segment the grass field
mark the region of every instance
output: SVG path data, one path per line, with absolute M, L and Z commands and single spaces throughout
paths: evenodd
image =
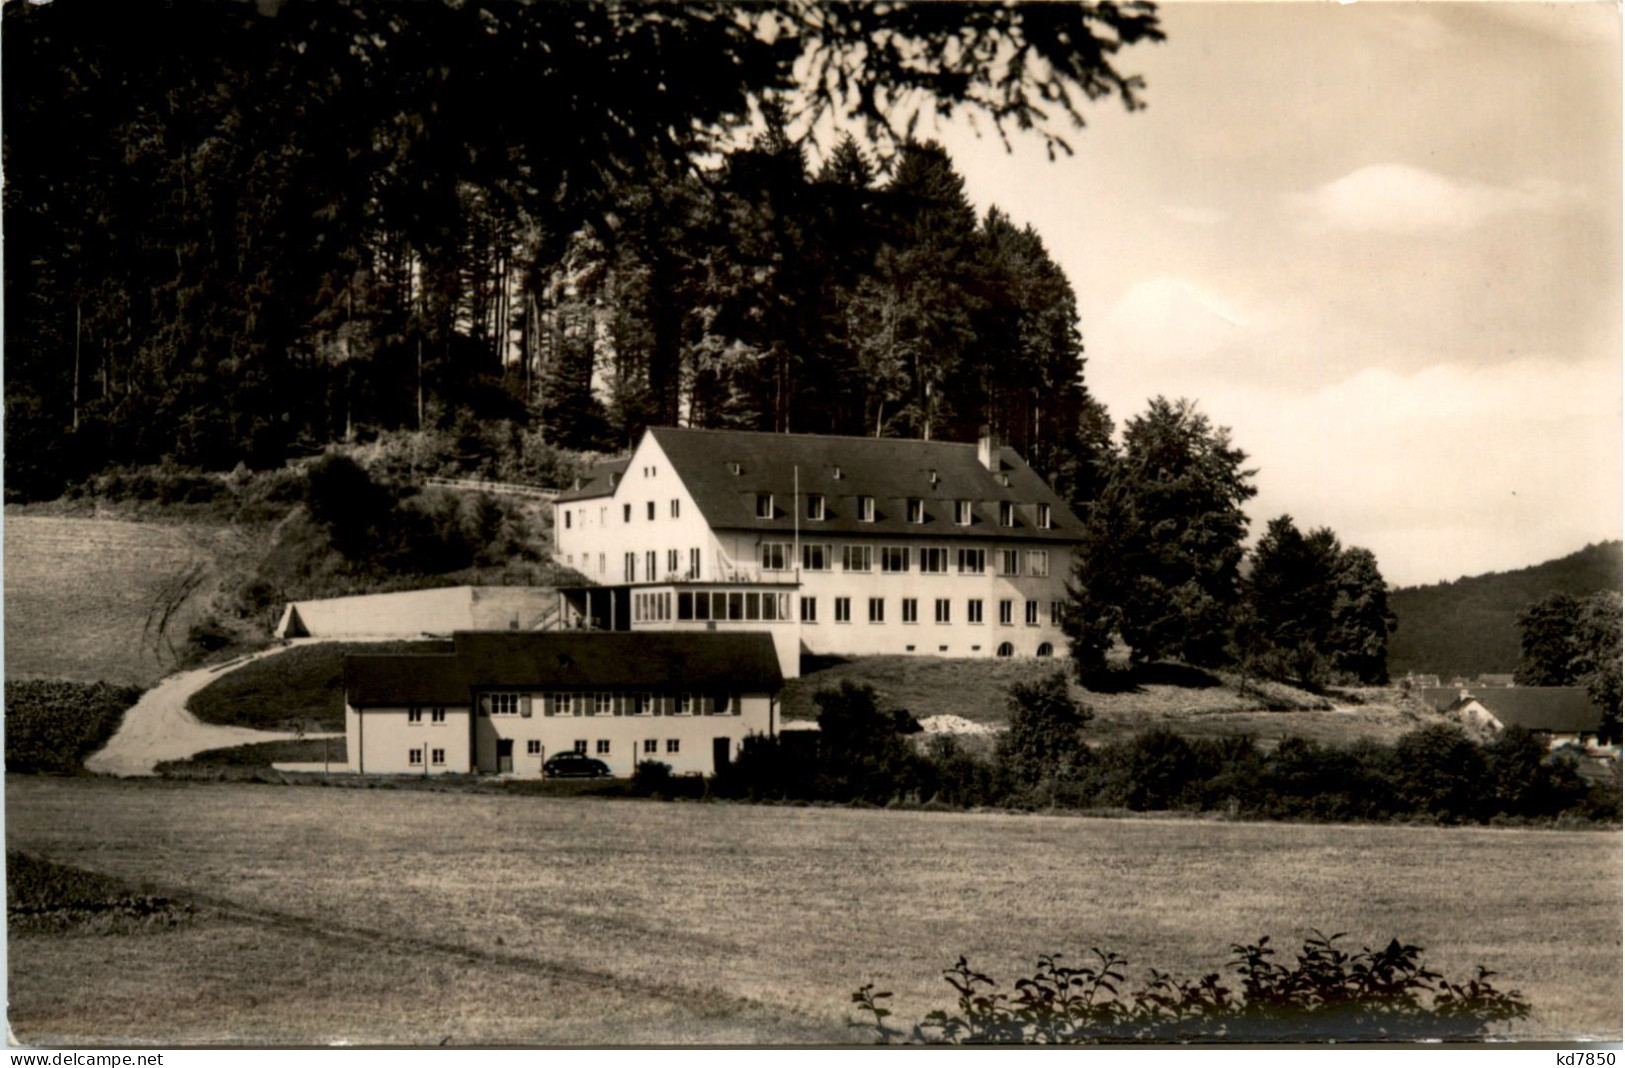
M 7 513 L 4 540 L 5 672 L 8 679 L 46 678 L 149 686 L 175 667 L 171 650 L 148 624 L 170 593 L 183 594 L 169 629 L 176 649 L 183 645 L 188 625 L 216 590 L 222 555 L 231 553 L 236 534 L 228 528 L 28 515 L 16 516 Z
M 901 1020 L 950 1003 L 938 973 L 959 954 L 1005 978 L 1041 953 L 1103 947 L 1128 955 L 1136 977 L 1151 965 L 1186 976 L 1224 968 L 1229 944 L 1267 934 L 1292 945 L 1311 927 L 1348 932 L 1355 945 L 1401 936 L 1425 947 L 1427 962 L 1454 978 L 1482 962 L 1533 1002 L 1536 1014 L 1515 1032 L 1526 1038 L 1620 1037 L 1621 840 L 1619 833 L 1264 824 L 603 801 L 416 792 L 9 778 L 7 784 L 8 846 L 198 902 L 204 918 L 175 931 L 98 939 L 23 935 L 11 941 L 11 1025 L 23 1041 L 60 1043 L 319 1042 L 841 1042 L 853 1037 L 844 1027 L 850 991 L 871 979 L 894 991 Z

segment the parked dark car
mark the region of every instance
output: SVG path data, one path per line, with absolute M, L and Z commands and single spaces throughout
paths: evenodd
M 544 775 L 549 778 L 580 777 L 591 778 L 606 777 L 611 774 L 609 767 L 602 761 L 575 750 L 557 753 L 546 759 L 543 765 Z

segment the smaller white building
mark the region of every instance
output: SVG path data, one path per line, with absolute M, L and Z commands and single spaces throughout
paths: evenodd
M 736 757 L 747 735 L 772 735 L 776 729 L 776 699 L 783 680 L 771 635 L 765 633 L 457 632 L 452 653 L 349 656 L 345 663 L 346 727 L 350 770 L 361 774 L 496 774 L 538 778 L 547 757 L 570 749 L 601 759 L 616 776 L 630 776 L 639 761 L 665 762 L 677 773 L 712 774 Z

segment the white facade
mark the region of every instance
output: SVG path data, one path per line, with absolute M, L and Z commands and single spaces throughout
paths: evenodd
M 771 734 L 776 711 L 773 699 L 766 694 L 658 694 L 636 691 L 581 691 L 553 694 L 503 690 L 483 697 L 480 714 L 471 718 L 469 707 L 412 706 L 346 709 L 348 767 L 352 772 L 379 774 L 505 774 L 520 778 L 540 778 L 546 757 L 574 749 L 603 761 L 615 776 L 631 776 L 638 761 L 666 762 L 678 774 L 714 774 L 720 762 L 736 759 L 746 736 Z
M 748 734 L 769 735 L 775 710 L 773 700 L 765 694 L 662 694 L 634 691 L 617 692 L 605 690 L 548 694 L 507 691 L 517 697 L 518 712 L 495 712 L 475 718 L 476 767 L 482 772 L 511 774 L 523 778 L 540 778 L 542 764 L 550 755 L 575 749 L 604 762 L 615 776 L 631 776 L 638 761 L 656 761 L 668 764 L 676 774 L 715 774 L 719 764 L 734 760 Z
M 469 707 L 417 705 L 358 709 L 346 704 L 347 763 L 350 770 L 359 773 L 390 774 L 466 774 L 474 771 Z
M 981 525 L 978 535 L 888 531 L 869 535 L 849 529 L 832 530 L 817 517 L 822 510 L 809 493 L 766 505 L 795 513 L 795 526 L 782 531 L 713 529 L 653 434 L 646 434 L 607 495 L 558 502 L 555 514 L 556 558 L 598 586 L 625 588 L 629 598 L 589 589 L 565 608 L 565 623 L 609 629 L 710 630 L 759 629 L 773 634 L 787 678 L 799 673 L 799 655 L 916 654 L 955 657 L 1063 655 L 1066 647 L 1059 621 L 1072 564 L 1070 541 L 1036 541 L 1015 536 L 1000 537 L 998 523 Z M 773 595 L 772 619 L 750 609 L 750 589 Z M 728 615 L 717 617 L 718 597 Z

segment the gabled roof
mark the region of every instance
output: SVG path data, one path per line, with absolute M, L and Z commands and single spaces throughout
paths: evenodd
M 1041 477 L 1010 447 L 998 448 L 996 473 L 978 461 L 978 445 L 949 442 L 651 427 L 647 432 L 667 457 L 711 528 L 791 534 L 799 523 L 792 509 L 803 508 L 809 493 L 825 498 L 825 520 L 798 518 L 803 541 L 825 534 L 907 535 L 914 537 L 1021 539 L 1060 542 L 1077 541 L 1083 525 Z M 607 470 L 561 501 L 613 494 Z M 972 521 L 967 527 L 956 524 L 955 507 L 959 500 L 971 501 Z M 874 499 L 874 521 L 858 521 L 858 498 Z M 1015 504 L 1015 527 L 1000 525 L 1000 502 Z M 772 494 L 773 516 L 757 516 L 758 494 Z M 922 501 L 923 523 L 908 522 L 908 501 Z M 1039 504 L 1049 505 L 1051 528 L 1038 526 Z M 615 461 L 624 472 L 627 461 Z
M 455 633 L 455 653 L 411 655 L 352 655 L 344 660 L 347 703 L 356 708 L 416 704 L 468 705 L 474 691 L 507 688 L 537 689 L 632 688 L 705 690 L 724 687 L 737 692 L 776 692 L 783 682 L 772 637 L 765 633 L 653 632 L 553 632 L 483 631 Z
M 619 476 L 625 472 L 631 461 L 630 456 L 603 461 L 595 464 L 577 486 L 558 495 L 555 502 L 565 502 L 611 495 L 614 490 Z
M 1456 703 L 1463 706 L 1470 700 L 1475 700 L 1505 726 L 1520 726 L 1530 730 L 1566 733 L 1596 732 L 1601 726 L 1601 713 L 1592 703 L 1585 689 L 1578 687 L 1495 687 L 1475 690 L 1470 698 L 1462 698 Z

